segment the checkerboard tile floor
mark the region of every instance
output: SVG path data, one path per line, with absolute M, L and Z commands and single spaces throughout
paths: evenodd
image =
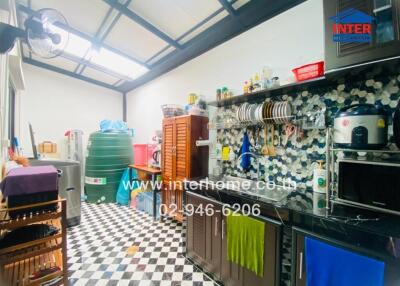
M 162 285 L 199 285 L 210 286 L 216 284 L 199 269 L 184 258 L 184 225 L 168 219 L 162 222 L 153 220 L 153 218 L 144 213 L 113 204 L 103 204 L 99 205 L 83 203 L 82 208 L 82 219 L 81 224 L 68 230 L 68 256 L 69 278 L 70 285 L 141 285 L 149 285 L 153 286 Z M 137 253 L 130 255 L 126 252 L 133 246 L 137 246 Z

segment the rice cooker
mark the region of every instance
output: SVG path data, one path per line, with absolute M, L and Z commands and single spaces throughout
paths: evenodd
M 385 147 L 387 145 L 388 117 L 383 108 L 375 106 L 371 104 L 354 104 L 340 109 L 335 116 L 334 123 L 334 130 L 333 139 L 335 147 L 357 149 L 377 149 Z

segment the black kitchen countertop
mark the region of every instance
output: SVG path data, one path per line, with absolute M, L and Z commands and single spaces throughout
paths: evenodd
M 246 204 L 252 205 L 259 204 L 261 211 L 261 215 L 281 222 L 285 228 L 294 226 L 332 239 L 367 249 L 376 253 L 380 256 L 394 258 L 400 260 L 400 216 L 381 213 L 353 207 L 336 204 L 332 204 L 329 210 L 325 209 L 320 210 L 318 214 L 313 212 L 312 191 L 292 191 L 288 197 L 280 202 L 276 202 L 260 199 L 259 197 L 226 189 L 217 190 L 208 188 L 204 185 L 189 184 L 192 182 L 199 182 L 200 180 L 195 179 L 185 183 L 186 190 L 208 199 L 232 206 L 236 203 L 241 205 Z M 216 181 L 217 178 L 209 177 L 209 181 Z

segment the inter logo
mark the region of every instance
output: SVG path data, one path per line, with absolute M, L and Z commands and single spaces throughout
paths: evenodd
M 372 41 L 371 32 L 371 24 L 374 18 L 362 12 L 352 8 L 350 8 L 339 13 L 335 16 L 329 18 L 334 21 L 333 28 L 333 42 L 343 42 L 347 43 L 352 42 L 359 42 L 363 43 Z

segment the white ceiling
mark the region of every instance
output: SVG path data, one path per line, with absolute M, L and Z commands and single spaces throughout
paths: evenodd
M 104 43 L 119 51 L 123 55 L 152 65 L 177 49 L 160 38 L 115 9 L 111 10 L 111 6 L 101 0 L 30 0 L 16 0 L 21 4 L 27 7 L 31 3 L 31 9 L 36 10 L 44 8 L 52 8 L 61 12 L 65 17 L 72 28 L 94 38 L 99 31 L 101 36 L 115 18 L 115 24 L 104 39 Z M 127 8 L 134 12 L 173 39 L 179 39 L 179 44 L 183 44 L 229 15 L 218 0 L 132 0 Z M 87 67 L 81 75 L 113 85 L 120 79 L 109 75 L 99 70 Z M 59 57 L 55 59 L 47 60 L 34 56 L 34 59 L 69 71 L 74 71 L 78 65 L 69 59 Z M 218 14 L 211 19 L 184 37 L 181 36 L 214 13 Z M 233 6 L 236 10 L 250 0 L 236 0 Z M 28 49 L 25 45 L 24 56 L 29 57 Z M 127 0 L 119 0 L 119 3 L 124 4 Z M 85 59 L 90 60 L 90 52 Z M 106 23 L 102 28 L 102 22 Z M 127 78 L 122 76 L 119 78 Z
M 87 77 L 95 79 L 111 85 L 118 81 L 118 78 L 114 77 L 94 69 L 88 67 L 87 66 L 82 74 L 83 75 Z
M 73 62 L 65 59 L 61 57 L 57 57 L 49 59 L 44 59 L 38 56 L 35 56 L 33 53 L 32 55 L 32 59 L 48 64 L 54 66 L 73 72 L 76 66 L 76 63 Z
M 132 1 L 129 7 L 131 9 L 164 32 L 171 36 L 174 40 L 205 18 L 223 6 L 216 0 L 202 0 L 198 1 L 182 0 L 146 0 L 144 1 Z
M 143 61 L 148 59 L 159 51 L 163 49 L 167 44 L 166 42 L 145 29 L 125 16 L 121 16 L 120 20 L 117 23 L 108 36 L 105 42 L 109 44 L 114 47 L 117 47 L 127 53 L 138 58 Z
M 32 9 L 36 10 L 43 8 L 53 8 L 61 12 L 67 20 L 68 24 L 76 29 L 91 35 L 94 35 L 99 27 L 100 24 L 106 15 L 109 7 L 106 3 L 100 0 L 31 0 L 32 5 Z

